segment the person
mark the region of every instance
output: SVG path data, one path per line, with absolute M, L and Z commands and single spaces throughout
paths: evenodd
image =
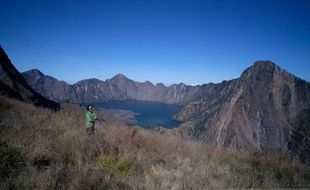
M 86 126 L 86 130 L 88 134 L 94 134 L 94 128 L 96 119 L 97 119 L 95 114 L 93 110 L 93 106 L 92 105 L 88 105 L 87 107 L 86 120 L 85 118 Z

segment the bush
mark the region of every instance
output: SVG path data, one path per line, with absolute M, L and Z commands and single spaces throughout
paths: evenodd
M 17 175 L 23 168 L 25 166 L 25 162 L 20 149 L 15 147 L 9 146 L 4 142 L 0 142 L 0 174 L 1 178 L 8 178 L 8 177 Z
M 129 168 L 130 168 L 128 163 L 124 160 L 117 160 L 111 156 L 109 154 L 108 156 L 104 155 L 99 158 L 99 165 L 100 169 L 106 171 L 106 172 L 115 173 L 119 174 L 124 177 L 128 176 L 129 172 Z

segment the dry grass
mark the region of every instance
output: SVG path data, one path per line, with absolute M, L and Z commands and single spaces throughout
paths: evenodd
M 118 189 L 187 189 L 230 188 L 251 188 L 310 187 L 310 176 L 309 169 L 299 165 L 289 160 L 283 155 L 271 153 L 250 155 L 226 149 L 220 149 L 196 142 L 182 139 L 175 136 L 163 135 L 136 127 L 128 127 L 105 113 L 96 112 L 101 120 L 96 126 L 96 133 L 92 136 L 87 135 L 84 128 L 84 109 L 73 105 L 64 105 L 60 111 L 55 113 L 49 110 L 37 108 L 31 105 L 0 97 L 0 129 L 1 142 L 7 144 L 4 152 L 1 148 L 1 155 L 6 159 L 4 164 L 4 159 L 0 160 L 2 169 L 8 169 L 6 175 L 1 177 L 0 189 Z M 16 159 L 22 162 L 16 170 Z M 14 170 L 9 170 L 10 166 Z

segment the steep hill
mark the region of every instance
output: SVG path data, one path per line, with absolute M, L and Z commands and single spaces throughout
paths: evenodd
M 30 102 L 38 106 L 50 108 L 55 110 L 59 109 L 59 104 L 52 101 L 42 96 L 34 90 L 28 84 L 24 78 L 21 74 L 14 66 L 0 45 L 0 93 L 4 95 L 28 102 Z
M 71 93 L 71 86 L 65 82 L 63 81 L 59 81 L 51 76 L 47 76 L 42 73 L 38 70 L 36 68 L 25 73 L 22 73 L 23 77 L 27 80 L 28 84 L 33 87 L 36 91 L 48 98 L 58 102 L 64 102 L 68 101 L 70 93 Z M 31 80 L 28 79 L 32 78 L 31 79 Z
M 206 86 L 204 92 L 190 103 L 185 106 L 176 116 L 176 118 L 186 122 L 178 130 L 182 131 L 184 135 L 188 135 L 207 143 L 219 146 L 228 147 L 253 151 L 270 150 L 275 150 L 283 152 L 290 151 L 305 160 L 309 161 L 310 150 L 309 146 L 310 142 L 310 127 L 309 123 L 310 117 L 309 113 L 310 105 L 310 85 L 309 83 L 294 76 L 283 70 L 270 61 L 258 61 L 251 67 L 245 70 L 239 79 L 219 84 L 213 87 Z

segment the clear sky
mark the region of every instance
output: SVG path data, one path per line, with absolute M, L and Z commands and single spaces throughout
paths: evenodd
M 272 60 L 281 67 L 310 82 L 310 0 L 302 0 L 195 0 L 116 0 L 86 1 L 76 0 L 66 1 L 46 0 L 28 1 L 0 0 L 0 43 L 18 69 L 24 71 L 34 68 L 40 69 L 43 73 L 71 83 L 88 78 L 108 79 L 118 73 L 122 73 L 134 80 L 142 82 L 148 80 L 154 83 L 162 82 L 168 84 L 183 82 L 187 84 L 218 82 L 239 77 L 242 71 L 251 65 L 257 60 Z

